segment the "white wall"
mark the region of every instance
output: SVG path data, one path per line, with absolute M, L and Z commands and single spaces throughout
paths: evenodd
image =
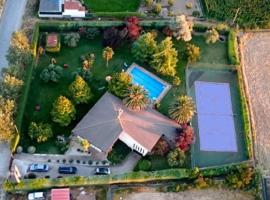
M 56 15 L 44 14 L 39 14 L 39 17 L 42 18 L 61 18 L 64 16 L 60 15 Z
M 78 17 L 85 17 L 85 11 L 72 10 L 66 9 L 65 9 L 63 13 L 63 16 Z
M 140 153 L 144 156 L 149 152 L 147 149 L 142 146 L 136 141 L 134 139 L 124 132 L 122 132 L 119 137 L 119 139 L 123 142 L 133 150 L 135 150 Z

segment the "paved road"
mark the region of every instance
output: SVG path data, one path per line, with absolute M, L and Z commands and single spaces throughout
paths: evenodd
M 5 56 L 8 50 L 10 43 L 10 39 L 13 32 L 19 29 L 21 25 L 24 12 L 26 6 L 27 0 L 6 0 L 6 2 L 4 10 L 2 14 L 2 17 L 0 21 L 0 71 L 3 67 L 7 67 L 8 64 L 6 59 Z

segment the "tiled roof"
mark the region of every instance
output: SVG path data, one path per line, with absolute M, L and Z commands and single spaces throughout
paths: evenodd
M 57 46 L 58 41 L 58 37 L 57 34 L 53 33 L 51 35 L 50 33 L 47 37 L 47 42 L 46 40 L 47 46 L 48 47 L 53 47 Z
M 51 200 L 70 200 L 70 189 L 68 188 L 64 188 L 62 189 L 52 189 L 51 192 Z
M 67 10 L 65 9 L 74 10 L 84 11 L 86 10 L 84 6 L 83 6 L 79 0 L 65 0 L 64 5 L 64 9 Z

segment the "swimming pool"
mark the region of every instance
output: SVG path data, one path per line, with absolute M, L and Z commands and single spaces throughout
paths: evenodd
M 141 67 L 135 64 L 132 64 L 130 68 L 129 68 L 127 72 L 131 75 L 132 79 L 132 83 L 138 85 L 142 86 L 148 93 L 149 98 L 152 100 L 160 100 L 166 93 L 170 88 L 171 87 L 170 85 L 153 74 L 147 71 Z

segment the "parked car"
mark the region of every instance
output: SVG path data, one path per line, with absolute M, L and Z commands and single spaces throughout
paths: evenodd
M 29 165 L 28 171 L 35 172 L 47 172 L 49 170 L 49 166 L 46 164 L 36 164 L 38 163 Z
M 58 173 L 63 174 L 76 174 L 77 170 L 77 168 L 73 166 L 60 166 L 58 169 Z
M 32 192 L 34 193 L 29 193 L 28 196 L 28 200 L 45 200 L 45 196 L 44 192 Z
M 110 169 L 105 167 L 99 167 L 95 169 L 95 174 L 98 175 L 107 175 L 111 173 Z

